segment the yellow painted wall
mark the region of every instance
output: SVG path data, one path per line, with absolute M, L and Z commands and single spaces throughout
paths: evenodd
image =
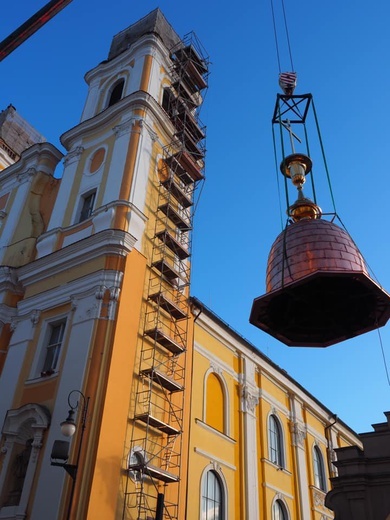
M 224 432 L 224 397 L 221 382 L 217 375 L 210 373 L 207 378 L 206 383 L 206 423 L 221 432 Z
M 218 474 L 222 475 L 228 489 L 228 518 L 236 519 L 243 518 L 245 507 L 243 488 L 243 455 L 239 440 L 242 433 L 239 410 L 239 393 L 238 382 L 232 374 L 237 372 L 239 361 L 235 351 L 231 350 L 212 334 L 195 325 L 195 344 L 199 344 L 204 347 L 221 361 L 221 367 L 225 364 L 229 367 L 229 371 L 222 369 L 218 374 L 211 372 L 205 377 L 210 368 L 210 360 L 195 349 L 194 354 L 193 383 L 192 401 L 191 434 L 189 469 L 190 478 L 189 482 L 187 511 L 189 520 L 199 520 L 200 516 L 202 477 L 206 469 L 210 469 L 210 455 L 218 461 Z M 229 407 L 229 435 L 221 434 L 223 423 L 223 394 L 220 381 L 222 377 L 225 382 Z M 204 411 L 204 401 L 206 401 L 206 408 Z
M 122 518 L 122 509 L 117 504 L 123 504 L 123 482 L 120 468 L 123 468 L 124 446 L 123 442 L 127 426 L 129 406 L 129 400 L 133 383 L 133 376 L 136 347 L 138 336 L 141 302 L 144 282 L 146 259 L 134 249 L 126 260 L 126 269 L 120 299 L 120 303 L 112 347 L 112 355 L 106 368 L 111 373 L 107 383 L 105 399 L 100 403 L 100 412 L 97 410 L 96 425 L 101 416 L 101 424 L 100 431 L 95 432 L 98 436 L 98 445 L 96 453 L 97 460 L 96 465 L 93 469 L 93 476 L 86 518 L 95 520 L 99 518 L 105 518 L 109 519 Z M 91 465 L 94 460 L 91 453 Z

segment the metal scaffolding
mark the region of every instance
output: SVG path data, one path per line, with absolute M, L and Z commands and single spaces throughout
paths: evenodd
M 193 211 L 197 188 L 204 178 L 205 132 L 198 117 L 207 83 L 209 60 L 195 34 L 191 33 L 171 50 L 170 84 L 163 91 L 162 106 L 174 129 L 170 141 L 163 149 L 163 155 L 158 168 L 158 177 L 153 188 L 157 203 L 154 218 L 154 229 L 150 243 L 150 257 L 148 261 L 148 285 L 145 307 L 142 342 L 137 373 L 137 388 L 135 396 L 133 424 L 128 470 L 128 475 L 134 484 L 126 489 L 125 508 L 131 519 L 144 520 L 177 520 L 181 474 L 182 440 L 184 413 L 184 396 L 186 369 L 186 354 L 190 346 L 189 328 L 190 322 L 189 292 L 191 268 L 190 263 Z

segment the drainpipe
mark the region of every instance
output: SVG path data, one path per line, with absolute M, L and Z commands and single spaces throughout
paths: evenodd
M 336 476 L 336 472 L 333 466 L 333 460 L 334 458 L 333 445 L 331 428 L 338 420 L 337 414 L 334 414 L 329 418 L 334 422 L 330 422 L 324 429 L 327 442 L 327 456 L 328 468 L 330 477 Z

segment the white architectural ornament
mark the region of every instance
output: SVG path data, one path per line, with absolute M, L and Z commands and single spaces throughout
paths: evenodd
M 36 326 L 38 323 L 40 318 L 41 312 L 38 310 L 33 310 L 30 316 L 31 323 L 32 321 L 33 326 Z
M 31 166 L 28 170 L 21 173 L 17 175 L 17 181 L 20 183 L 27 181 L 29 178 L 36 174 L 37 171 L 36 168 L 32 167 Z
M 117 302 L 119 299 L 120 291 L 120 287 L 118 286 L 114 286 L 109 289 L 110 293 L 110 300 Z
M 64 165 L 67 166 L 79 160 L 81 156 L 84 151 L 84 147 L 80 146 L 78 146 L 67 154 L 64 159 Z
M 2 518 L 22 519 L 26 518 L 27 508 L 37 467 L 38 457 L 42 442 L 45 430 L 49 427 L 50 421 L 50 413 L 48 409 L 36 403 L 29 403 L 17 409 L 12 410 L 8 410 L 4 422 L 2 433 L 5 438 L 5 443 L 2 450 L 4 457 L 3 463 L 0 472 L 0 489 L 4 489 L 6 478 L 10 473 L 14 460 L 12 459 L 13 447 L 15 443 L 25 445 L 25 449 L 20 455 L 23 462 L 22 486 L 20 490 L 19 503 L 15 506 L 2 506 L 0 516 Z
M 138 120 L 140 122 L 140 126 L 142 126 L 142 119 L 136 118 L 131 118 L 114 127 L 113 130 L 116 138 L 118 138 L 130 132 L 132 128 L 134 123 Z
M 255 409 L 259 402 L 258 394 L 255 389 L 244 384 L 241 388 L 241 397 L 242 411 L 254 413 Z
M 316 506 L 324 506 L 325 493 L 315 490 L 313 490 L 313 494 L 314 502 Z
M 211 460 L 210 462 L 212 466 L 214 471 L 220 473 L 222 472 L 222 468 L 220 464 L 214 460 Z
M 31 457 L 31 461 L 34 463 L 36 462 L 39 454 L 39 450 L 41 449 L 43 445 L 41 432 L 38 432 L 38 433 L 34 438 L 32 445 Z
M 220 376 L 222 376 L 222 369 L 215 363 L 211 361 L 210 363 L 210 367 L 212 371 Z
M 105 297 L 104 296 L 106 289 L 106 287 L 102 285 L 103 286 L 98 287 L 95 292 L 95 296 L 97 300 L 101 300 Z
M 11 332 L 14 332 L 15 331 L 18 324 L 18 320 L 14 317 L 12 317 L 11 320 L 10 324 L 10 328 Z
M 117 304 L 119 300 L 120 292 L 120 287 L 121 286 L 117 285 L 116 286 L 112 286 L 109 290 L 109 299 L 107 317 L 110 321 L 111 320 L 115 319 L 116 309 Z
M 304 442 L 306 438 L 306 433 L 307 435 L 306 429 L 303 425 L 298 422 L 291 422 L 290 425 L 290 430 L 293 435 L 293 445 L 296 446 L 304 447 Z

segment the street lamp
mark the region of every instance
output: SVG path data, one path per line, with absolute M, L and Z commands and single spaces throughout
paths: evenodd
M 66 437 L 72 437 L 76 431 L 77 427 L 77 418 L 75 421 L 75 415 L 81 403 L 81 417 L 79 421 L 81 424 L 81 432 L 77 452 L 76 459 L 74 464 L 68 464 L 70 441 L 55 440 L 53 446 L 51 456 L 51 465 L 63 467 L 72 479 L 72 485 L 67 515 L 66 519 L 70 518 L 78 468 L 83 440 L 90 397 L 86 398 L 83 393 L 77 390 L 72 390 L 68 396 L 68 403 L 69 407 L 68 416 L 60 425 L 62 434 Z

